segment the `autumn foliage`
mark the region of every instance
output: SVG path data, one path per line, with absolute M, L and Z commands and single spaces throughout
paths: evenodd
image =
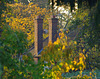
M 28 45 L 29 45 L 33 44 L 34 40 L 34 22 L 35 18 L 39 15 L 41 15 L 43 19 L 43 29 L 48 29 L 48 19 L 52 13 L 51 13 L 49 9 L 37 7 L 39 6 L 36 4 L 31 3 L 27 5 L 26 4 L 16 3 L 14 4 L 7 4 L 8 9 L 6 10 L 8 11 L 4 11 L 4 14 L 3 12 L 2 17 L 5 17 L 6 21 L 11 27 L 11 29 L 16 30 L 22 30 L 25 34 L 26 32 L 28 36 L 27 39 L 29 41 Z M 44 35 L 44 39 L 45 38 L 49 35 Z

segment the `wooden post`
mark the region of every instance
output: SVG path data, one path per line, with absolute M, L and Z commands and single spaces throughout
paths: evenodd
M 43 18 L 42 20 L 40 16 L 37 16 L 37 17 L 34 22 L 35 26 L 35 34 L 34 32 L 35 36 L 35 52 L 34 50 L 35 56 L 37 56 L 39 51 L 43 48 Z M 38 62 L 38 57 L 35 57 L 34 60 L 37 65 Z
M 52 42 L 56 41 L 57 37 L 57 31 L 58 19 L 56 18 L 55 17 L 53 14 L 49 20 L 49 42 L 50 42 L 54 43 Z

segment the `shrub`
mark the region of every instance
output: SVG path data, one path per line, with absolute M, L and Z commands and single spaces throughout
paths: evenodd
M 56 39 L 58 40 L 53 43 L 49 43 L 47 47 L 45 47 L 43 52 L 40 54 L 42 55 L 41 59 L 42 63 L 43 61 L 47 61 L 49 63 L 45 63 L 44 66 L 46 66 L 50 68 L 51 69 L 47 69 L 45 70 L 43 75 L 45 76 L 42 78 L 47 78 L 60 79 L 65 78 L 61 75 L 65 73 L 74 72 L 80 70 L 80 75 L 75 78 L 85 78 L 83 79 L 87 78 L 91 78 L 91 76 L 83 76 L 82 73 L 83 70 L 86 69 L 86 63 L 85 61 L 87 57 L 85 53 L 83 52 L 85 51 L 77 51 L 81 49 L 82 48 L 78 48 L 78 49 L 76 52 L 77 46 L 77 42 L 75 41 L 67 42 L 67 37 L 64 33 L 60 33 L 59 36 L 61 37 Z M 70 77 L 73 78 L 75 77 Z
M 7 25 L 3 26 L 3 31 L 0 38 L 0 61 L 2 62 L 0 62 L 2 69 L 2 73 L 0 74 L 2 79 L 22 79 L 24 78 L 29 79 L 27 78 L 31 79 L 30 78 L 34 79 L 33 78 L 37 79 L 41 77 L 42 76 L 38 76 L 42 71 L 43 70 L 43 66 L 42 65 L 38 63 L 38 65 L 36 65 L 34 64 L 34 60 L 32 55 L 33 54 L 29 53 L 26 55 L 25 56 L 25 52 L 27 52 L 28 44 L 27 39 L 27 35 L 21 31 L 12 30 L 9 25 L 5 24 Z

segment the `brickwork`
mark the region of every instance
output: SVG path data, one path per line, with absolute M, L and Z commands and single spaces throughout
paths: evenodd
M 57 29 L 58 19 L 56 18 L 55 17 L 53 14 L 49 20 L 49 43 L 51 40 L 52 44 L 55 40 L 56 42 L 57 36 Z
M 35 26 L 35 43 L 34 56 L 35 54 L 34 60 L 36 64 L 38 63 L 38 59 L 37 55 L 38 57 L 38 53 L 42 48 L 43 50 L 43 19 L 39 18 L 41 17 L 39 15 L 35 20 L 34 22 Z M 55 16 L 51 16 L 51 18 L 49 20 L 49 43 L 51 41 L 52 42 L 56 41 L 57 37 L 57 26 L 58 20 L 59 19 L 55 18 Z
M 39 15 L 35 20 L 35 53 L 34 51 L 35 55 L 38 55 L 38 53 L 43 47 L 43 19 L 39 18 L 41 17 Z
M 35 20 L 34 22 L 35 26 L 35 33 L 34 31 L 35 35 L 34 34 L 35 38 L 35 48 L 34 55 L 36 55 L 37 56 L 39 51 L 43 48 L 43 19 L 39 18 L 41 17 L 39 15 Z M 35 63 L 37 64 L 38 60 L 38 58 L 34 58 Z

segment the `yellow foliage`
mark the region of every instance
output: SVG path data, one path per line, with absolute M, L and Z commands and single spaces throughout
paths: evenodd
M 65 48 L 65 45 L 63 45 L 62 50 L 66 49 Z
M 5 17 L 6 21 L 11 27 L 14 31 L 16 28 L 16 30 L 20 30 L 24 32 L 28 35 L 27 40 L 29 41 L 28 45 L 29 45 L 33 44 L 34 40 L 34 20 L 36 17 L 36 16 L 40 15 L 44 18 L 43 23 L 43 27 L 44 29 L 48 29 L 47 24 L 48 26 L 48 21 L 47 20 L 50 16 L 52 14 L 48 9 L 44 8 L 42 8 L 38 7 L 38 5 L 31 3 L 30 3 L 27 5 L 19 3 L 14 3 L 16 4 L 7 4 L 7 7 L 10 7 L 12 10 L 9 12 L 9 10 L 5 11 L 2 15 L 2 17 Z M 45 38 L 49 35 L 44 35 L 44 39 Z M 10 15 L 5 13 L 10 12 L 8 13 L 10 13 Z
M 6 67 L 5 65 L 3 69 L 7 71 L 8 71 L 7 65 Z

